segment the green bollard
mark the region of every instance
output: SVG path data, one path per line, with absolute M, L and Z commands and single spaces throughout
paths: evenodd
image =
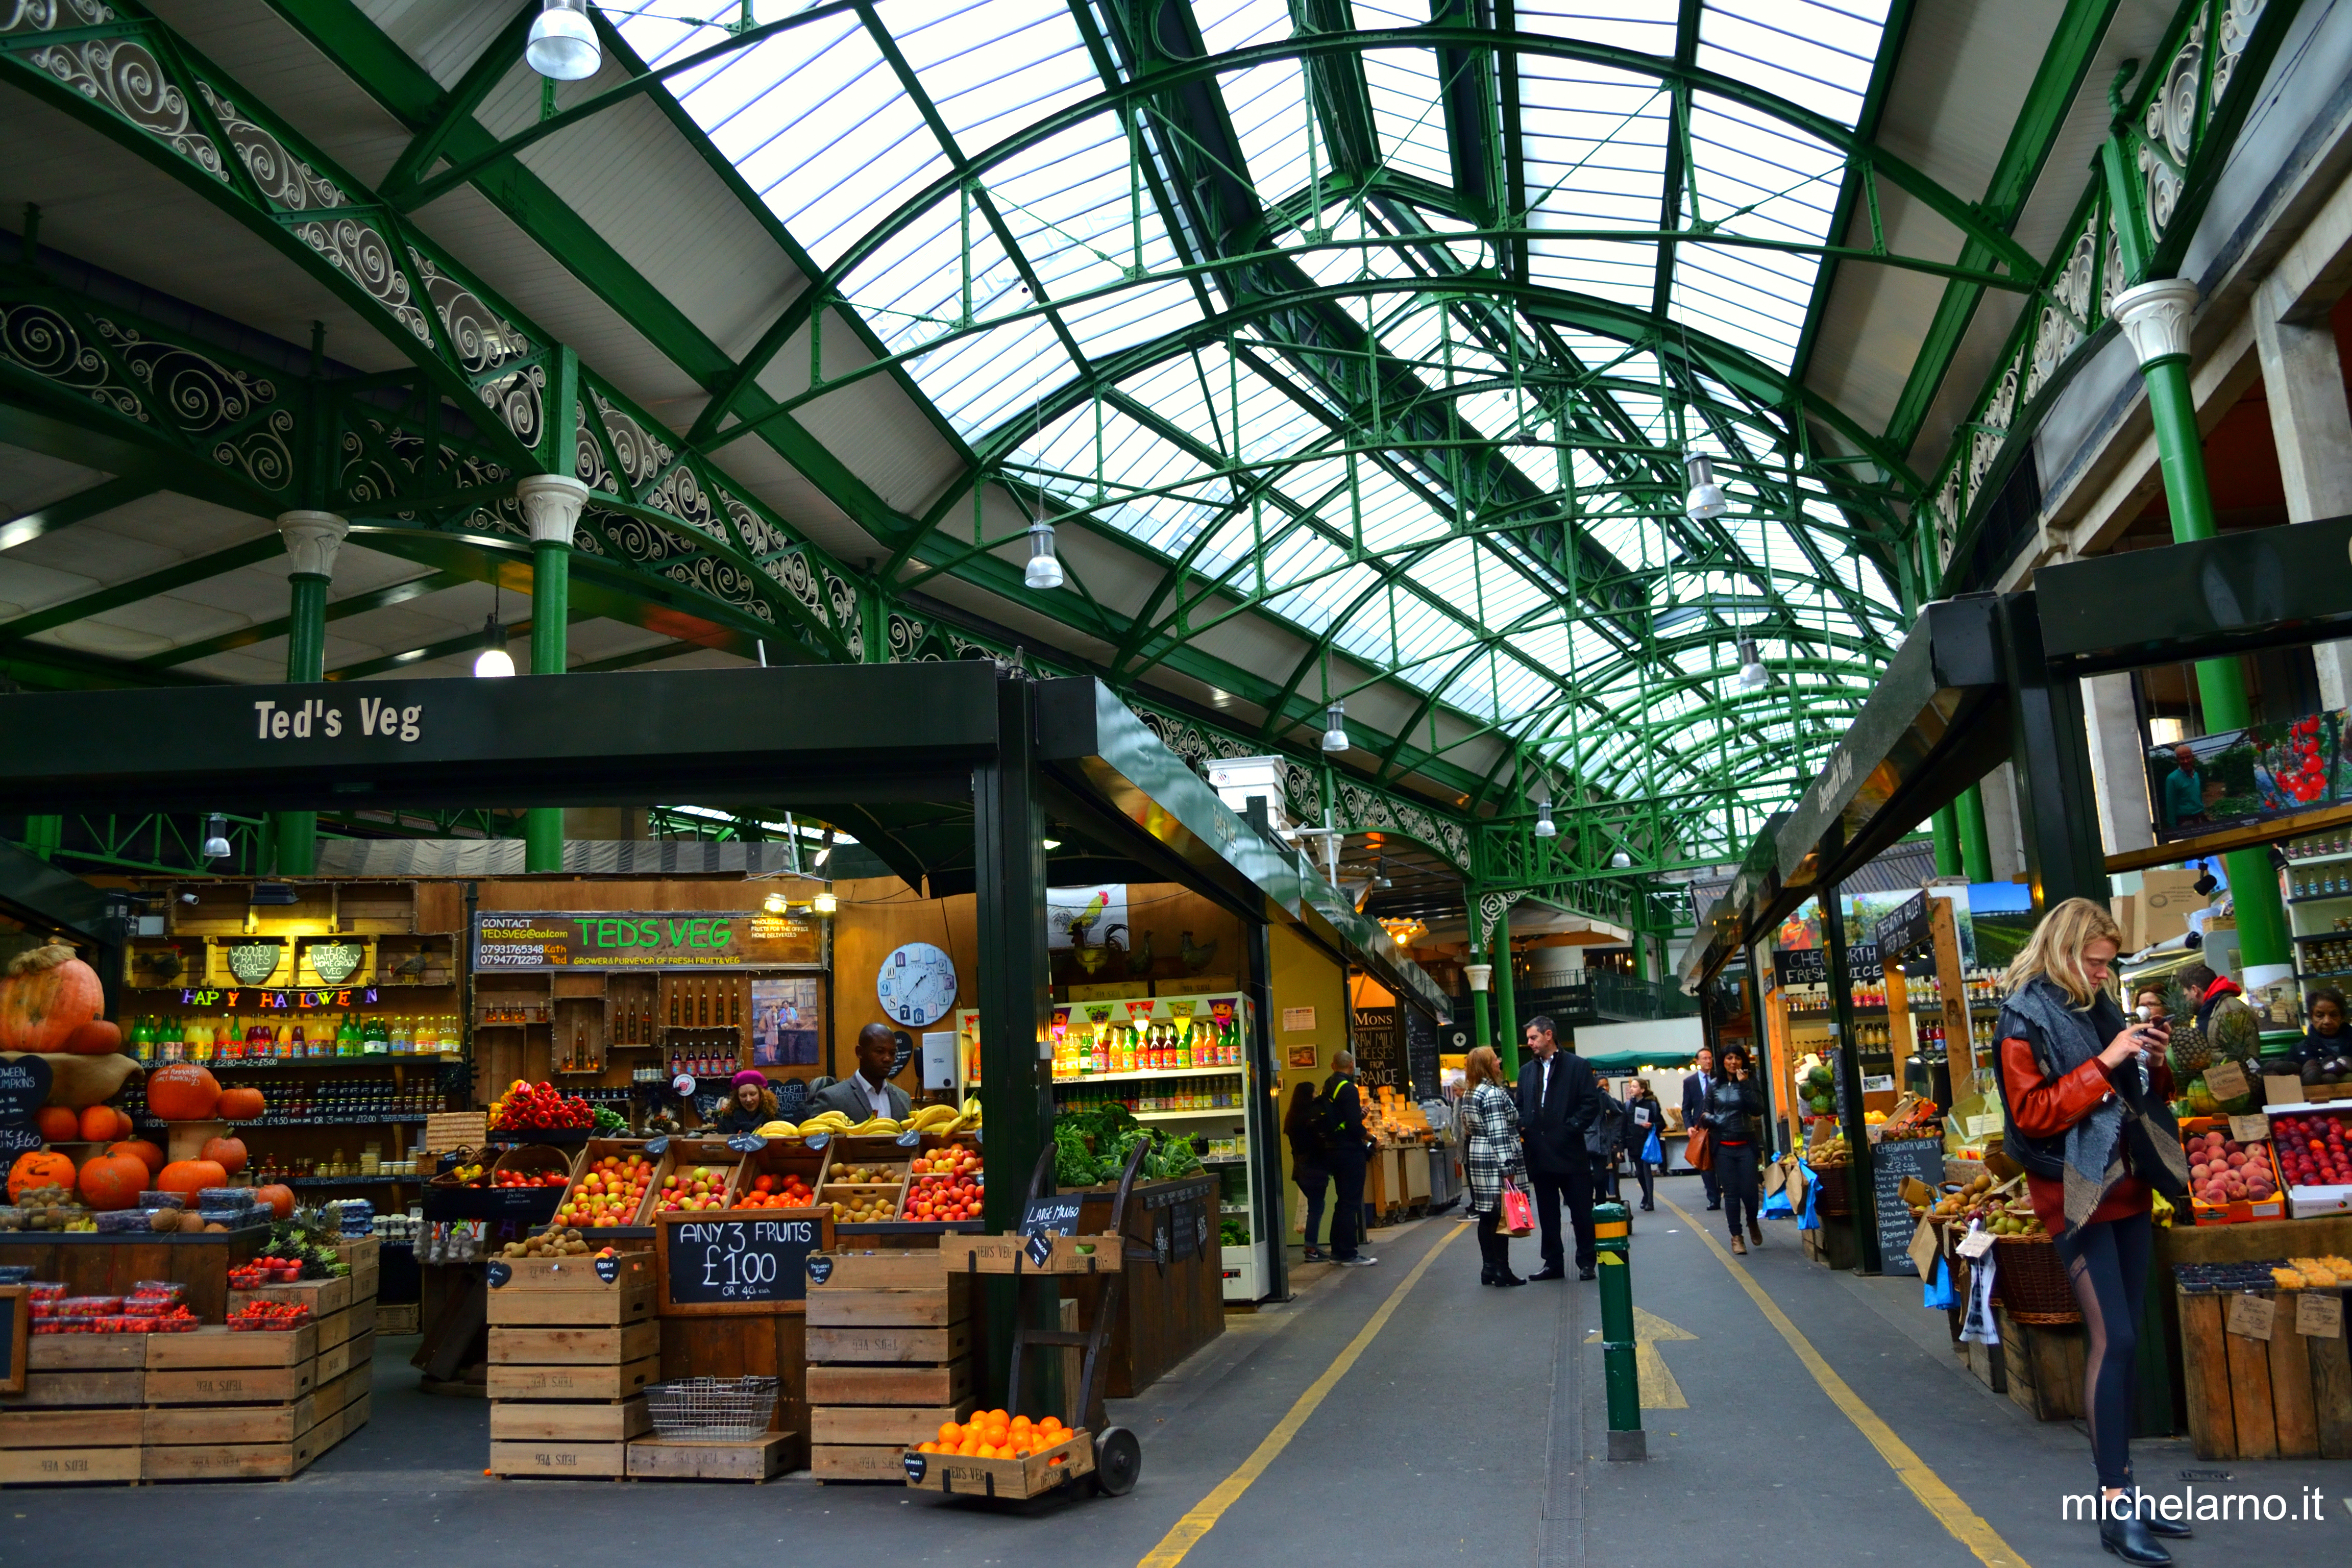
M 1646 1436 L 1642 1426 L 1635 1331 L 1628 1256 L 1631 1214 L 1622 1202 L 1609 1201 L 1595 1204 L 1591 1213 L 1596 1242 L 1609 1427 L 1608 1459 L 1612 1462 L 1646 1460 Z

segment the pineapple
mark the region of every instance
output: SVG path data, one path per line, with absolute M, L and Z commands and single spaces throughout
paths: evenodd
M 2213 1051 L 2227 1059 L 2242 1063 L 2252 1062 L 2259 1053 L 2261 1037 L 2261 1016 L 2240 996 L 2230 996 L 2220 1003 L 2209 1019 Z
M 2164 998 L 2169 1029 L 2169 1060 L 2176 1081 L 2184 1086 L 2199 1077 L 2213 1059 L 2211 1049 L 2177 979 L 2166 982 Z

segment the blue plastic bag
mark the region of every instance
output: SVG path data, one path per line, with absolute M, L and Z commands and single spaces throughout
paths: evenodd
M 1819 1184 L 1818 1177 L 1811 1166 L 1801 1159 L 1798 1164 L 1806 1180 L 1806 1196 L 1803 1208 L 1798 1218 L 1798 1229 L 1802 1230 L 1821 1229 L 1821 1221 L 1817 1213 Z
M 1661 1139 L 1658 1131 L 1654 1126 L 1650 1131 L 1641 1156 L 1643 1162 L 1654 1166 L 1663 1166 L 1664 1155 Z
M 1931 1278 L 1923 1283 L 1923 1308 L 1938 1310 L 1949 1310 L 1956 1303 L 1947 1261 L 1938 1256 Z
M 1768 1218 L 1791 1217 L 1796 1214 L 1785 1183 L 1780 1189 L 1767 1194 L 1762 1200 L 1761 1210 L 1762 1216 Z

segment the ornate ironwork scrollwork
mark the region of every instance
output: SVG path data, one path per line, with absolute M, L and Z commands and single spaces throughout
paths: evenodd
M 0 36 L 55 31 L 64 27 L 100 25 L 117 20 L 115 12 L 97 0 L 0 0 Z
M 31 373 L 82 394 L 115 413 L 142 423 L 152 422 L 137 389 L 118 378 L 109 358 L 84 339 L 70 319 L 44 305 L 27 303 L 11 307 L 0 315 L 0 353 Z
M 673 458 L 673 448 L 644 427 L 637 420 L 612 405 L 600 392 L 590 391 L 613 451 L 615 467 L 632 492 L 632 499 L 640 499 L 644 488 Z
M 372 224 L 354 216 L 308 221 L 293 226 L 291 231 L 339 269 L 350 276 L 375 304 L 389 313 L 422 344 L 433 342 L 430 321 L 415 301 L 410 282 L 389 239 Z
M 822 574 L 834 626 L 852 660 L 862 662 L 864 658 L 863 627 L 856 588 L 845 576 L 825 569 Z
M 136 38 L 100 38 L 41 47 L 26 57 L 30 63 L 67 87 L 100 104 L 172 148 L 215 179 L 226 182 L 227 174 L 219 148 L 209 136 L 194 126 L 186 94 L 173 83 L 154 54 Z
M 346 194 L 287 149 L 274 133 L 245 116 L 232 101 L 216 94 L 207 83 L 196 84 L 261 195 L 279 209 L 296 211 L 340 207 L 351 205 Z

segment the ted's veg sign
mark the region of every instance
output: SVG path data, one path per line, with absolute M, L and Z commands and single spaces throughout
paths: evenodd
M 814 921 L 735 910 L 709 912 L 477 911 L 473 933 L 474 963 L 477 972 L 587 968 L 713 969 L 792 965 L 816 962 L 820 954 Z

